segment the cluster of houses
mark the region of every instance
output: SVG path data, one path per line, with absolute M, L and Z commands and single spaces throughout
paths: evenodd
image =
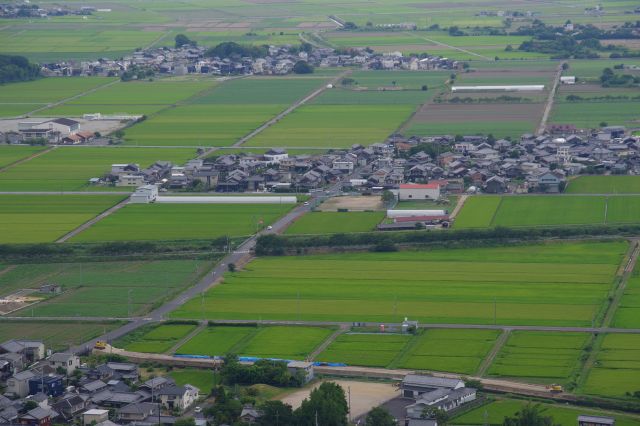
M 157 74 L 172 75 L 200 74 L 225 75 L 283 75 L 291 73 L 296 62 L 303 60 L 316 67 L 356 67 L 391 70 L 396 69 L 410 70 L 455 69 L 462 67 L 462 62 L 436 56 L 405 56 L 400 52 L 380 54 L 362 48 L 339 52 L 331 48 L 314 48 L 309 52 L 292 50 L 292 45 L 269 46 L 266 57 L 208 57 L 204 55 L 207 50 L 204 46 L 185 45 L 178 48 L 168 47 L 153 48 L 138 51 L 119 59 L 103 58 L 91 61 L 65 61 L 57 63 L 42 64 L 42 74 L 46 76 L 119 76 L 133 67 L 152 71 Z
M 53 16 L 79 15 L 82 16 L 90 15 L 97 10 L 92 7 L 84 6 L 78 9 L 70 9 L 66 7 L 42 7 L 25 2 L 27 3 L 4 3 L 0 4 L 0 18 L 8 19 L 27 18 L 47 18 Z
M 123 362 L 108 362 L 92 367 L 81 364 L 79 356 L 69 353 L 56 353 L 47 355 L 43 342 L 27 340 L 11 340 L 0 344 L 0 382 L 5 388 L 4 394 L 0 396 L 0 424 L 17 424 L 29 426 L 49 426 L 53 424 L 70 423 L 86 425 L 113 426 L 121 424 L 144 426 L 173 424 L 178 416 L 194 405 L 200 396 L 199 389 L 190 385 L 178 386 L 172 379 L 165 377 L 155 377 L 141 382 L 137 365 Z

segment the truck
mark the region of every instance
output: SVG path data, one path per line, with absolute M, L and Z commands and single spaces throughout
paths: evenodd
M 107 348 L 106 347 L 107 343 L 104 341 L 96 341 L 95 345 L 94 346 L 95 349 L 103 350 Z
M 556 384 L 552 384 L 548 386 L 548 390 L 549 389 L 551 393 L 561 393 L 564 391 L 563 386 Z

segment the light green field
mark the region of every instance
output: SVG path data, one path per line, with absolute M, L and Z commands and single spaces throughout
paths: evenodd
M 604 68 L 612 68 L 616 65 L 622 64 L 633 65 L 640 65 L 640 60 L 632 58 L 622 58 L 618 59 L 598 60 L 569 60 L 569 69 L 563 72 L 566 75 L 573 75 L 583 79 L 598 79 L 601 75 Z
M 590 369 L 584 386 L 579 389 L 582 393 L 621 398 L 626 397 L 627 392 L 633 393 L 638 390 L 638 383 L 640 383 L 640 335 L 618 334 L 609 334 L 605 336 L 597 356 L 595 365 Z
M 403 210 L 422 209 L 444 209 L 450 211 L 454 209 L 456 205 L 458 200 L 458 196 L 449 196 L 445 198 L 447 198 L 449 202 L 447 203 L 440 203 L 435 201 L 429 200 L 407 200 L 399 201 L 394 208 L 395 209 Z
M 512 377 L 538 380 L 551 383 L 560 382 L 565 384 L 579 366 L 579 357 L 589 338 L 587 333 L 573 333 L 513 331 L 509 336 L 507 341 L 498 354 L 487 373 L 493 376 Z
M 25 243 L 52 242 L 56 240 L 124 199 L 124 196 L 111 195 L 0 195 L 0 243 Z
M 338 87 L 326 91 L 311 102 L 315 105 L 351 105 L 355 106 L 366 105 L 419 105 L 424 103 L 431 99 L 436 94 L 435 90 L 428 91 L 416 90 L 390 90 L 386 91 L 376 90 L 351 90 Z
M 382 88 L 389 88 L 398 87 L 407 90 L 420 90 L 423 85 L 427 85 L 429 91 L 435 91 L 444 87 L 444 83 L 449 77 L 451 73 L 444 71 L 355 71 L 348 76 L 355 81 L 354 87 L 361 88 L 365 88 L 369 90 L 376 90 Z M 341 86 L 339 81 L 337 86 Z M 352 86 L 344 86 L 348 88 Z
M 439 250 L 424 252 L 373 253 L 346 253 L 297 257 L 257 258 L 244 271 L 225 275 L 225 285 L 213 288 L 204 295 L 204 305 L 199 297 L 188 302 L 172 313 L 174 318 L 248 319 L 399 322 L 405 317 L 431 323 L 451 323 L 486 324 L 494 322 L 494 306 L 497 324 L 577 325 L 588 326 L 599 311 L 612 285 L 615 272 L 627 248 L 624 242 L 606 243 L 556 244 L 498 248 Z
M 294 206 L 292 205 L 264 204 L 129 204 L 76 236 L 72 240 L 78 242 L 147 240 L 174 240 L 207 239 L 225 236 L 247 236 L 272 223 Z
M 151 310 L 158 303 L 167 299 L 186 287 L 195 283 L 212 264 L 205 261 L 177 260 L 162 261 L 110 262 L 20 265 L 11 272 L 0 277 L 0 284 L 15 288 L 33 288 L 45 283 L 55 282 L 63 287 L 63 293 L 28 307 L 18 312 L 19 316 L 70 317 L 106 317 L 121 318 L 142 315 Z
M 465 374 L 473 374 L 478 368 L 493 346 L 499 332 L 494 330 L 434 329 L 429 329 L 419 336 L 416 341 L 397 363 L 398 367 L 410 369 L 444 371 Z
M 110 172 L 112 164 L 121 163 L 138 163 L 141 167 L 145 168 L 157 161 L 171 161 L 175 164 L 182 164 L 196 155 L 195 150 L 189 149 L 174 149 L 158 150 L 129 148 L 99 147 L 60 147 L 41 156 L 4 171 L 0 172 L 0 191 L 71 191 L 88 190 L 92 191 L 113 190 L 114 188 L 95 186 L 89 186 L 88 180 L 93 177 L 101 177 Z M 121 191 L 131 190 L 131 188 L 115 188 Z
M 477 196 L 467 199 L 454 224 L 455 229 L 496 227 L 547 226 L 600 225 L 609 224 L 638 223 L 640 219 L 640 197 L 630 196 L 540 196 Z
M 286 229 L 286 234 L 314 234 L 337 233 L 362 232 L 371 231 L 375 230 L 377 224 L 381 222 L 385 216 L 385 212 L 310 212 L 302 216 Z
M 617 194 L 640 193 L 640 176 L 580 176 L 575 179 L 570 180 L 566 188 L 565 192 L 579 194 Z
M 251 356 L 267 358 L 303 360 L 331 334 L 332 330 L 328 328 L 291 326 L 255 327 L 209 326 L 180 348 L 177 353 L 195 355 L 222 356 L 231 352 L 243 356 Z
M 623 296 L 617 309 L 613 321 L 612 326 L 622 328 L 640 328 L 640 271 L 638 271 L 638 265 L 636 265 L 633 273 L 627 281 Z
M 579 128 L 585 129 L 600 128 L 600 123 L 604 122 L 611 126 L 614 125 L 621 125 L 629 127 L 635 127 L 640 116 L 640 111 L 638 111 L 636 102 L 622 101 L 604 101 L 600 102 L 582 102 L 556 103 L 553 107 L 549 121 L 552 124 L 572 124 Z
M 536 123 L 534 121 L 520 120 L 509 120 L 501 121 L 496 119 L 488 121 L 474 118 L 467 115 L 461 115 L 459 119 L 448 121 L 428 122 L 412 121 L 407 128 L 405 133 L 411 135 L 425 136 L 436 135 L 459 135 L 493 134 L 495 138 L 514 137 L 519 137 L 525 133 L 531 133 L 535 128 Z M 507 108 L 509 104 L 505 104 L 505 112 Z
M 500 398 L 496 400 L 455 417 L 450 422 L 450 424 L 459 425 L 482 425 L 501 426 L 506 416 L 512 416 L 526 406 L 529 402 L 525 400 L 505 399 Z M 550 404 L 540 404 L 543 416 L 552 416 L 555 424 L 566 426 L 576 425 L 578 415 L 587 415 L 611 417 L 615 418 L 616 424 L 622 426 L 637 426 L 640 422 L 637 418 L 619 414 L 582 407 L 572 406 L 561 404 L 556 405 Z
M 72 100 L 60 106 L 41 111 L 37 114 L 43 116 L 81 116 L 87 113 L 117 114 L 130 115 L 154 113 L 171 105 L 189 98 L 198 93 L 214 87 L 216 82 L 210 78 L 180 80 L 170 79 L 156 79 L 152 81 L 140 81 L 120 82 Z
M 0 168 L 5 167 L 15 162 L 28 157 L 41 151 L 45 149 L 44 147 L 20 146 L 0 145 Z
M 17 322 L 7 321 L 2 321 L 2 325 L 0 328 L 0 341 L 4 342 L 11 339 L 23 339 L 38 340 L 44 342 L 47 349 L 51 349 L 55 351 L 62 351 L 67 349 L 71 345 L 79 345 L 101 335 L 121 326 L 122 322 L 93 322 L 89 321 L 77 322 L 78 321 L 71 322 L 47 320 L 48 321 L 21 321 Z
M 383 141 L 401 125 L 410 115 L 414 111 L 414 106 L 404 105 L 360 105 L 356 108 L 352 105 L 305 105 L 288 115 L 278 123 L 248 141 L 247 146 L 322 147 L 333 148 L 348 147 L 354 144 L 368 145 Z
M 139 330 L 126 336 L 113 344 L 117 347 L 121 347 L 128 351 L 150 353 L 164 353 L 168 351 L 182 339 L 198 327 L 194 324 L 162 324 L 162 325 L 148 329 Z
M 314 359 L 316 361 L 342 363 L 353 365 L 377 367 L 388 367 L 391 362 L 395 359 L 410 340 L 410 336 L 406 335 L 390 334 L 369 334 L 347 333 L 339 336 L 321 353 Z
M 480 72 L 460 73 L 454 84 L 457 85 L 514 85 L 523 84 L 527 85 L 534 84 L 544 84 L 547 88 L 551 85 L 554 75 L 552 71 L 547 72 L 493 72 Z M 487 92 L 487 96 L 496 96 L 496 92 Z M 516 93 L 511 96 L 521 96 Z M 524 98 L 530 95 L 528 94 L 523 95 Z M 466 93 L 459 95 L 461 96 L 466 95 Z
M 206 372 L 201 369 L 175 369 L 168 373 L 170 377 L 175 381 L 178 386 L 183 386 L 187 384 L 197 387 L 200 391 L 200 395 L 208 395 L 212 389 L 215 382 L 215 377 L 213 373 Z

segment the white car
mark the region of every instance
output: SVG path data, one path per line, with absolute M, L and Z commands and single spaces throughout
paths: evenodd
M 302 204 L 305 206 L 309 206 L 309 202 L 307 201 L 306 201 Z
M 202 411 L 202 407 L 198 406 L 197 405 L 194 409 L 194 413 L 201 413 Z
M 273 228 L 270 224 L 268 227 L 267 225 L 267 230 L 272 230 Z

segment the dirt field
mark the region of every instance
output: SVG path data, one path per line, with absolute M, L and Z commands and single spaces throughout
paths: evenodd
M 348 398 L 350 389 L 351 411 L 351 419 L 363 415 L 375 407 L 399 395 L 398 391 L 392 384 L 388 383 L 363 382 L 347 380 L 332 380 L 332 382 L 339 384 L 344 390 Z M 281 398 L 281 401 L 292 406 L 295 409 L 299 407 L 304 399 L 308 397 L 311 391 L 321 384 L 317 383 L 314 385 L 300 390 Z
M 380 211 L 385 210 L 380 196 L 343 196 L 341 197 L 334 197 L 327 200 L 318 207 L 318 210 L 323 211 L 336 211 L 339 209 L 347 209 L 350 211 L 358 211 L 373 210 Z

